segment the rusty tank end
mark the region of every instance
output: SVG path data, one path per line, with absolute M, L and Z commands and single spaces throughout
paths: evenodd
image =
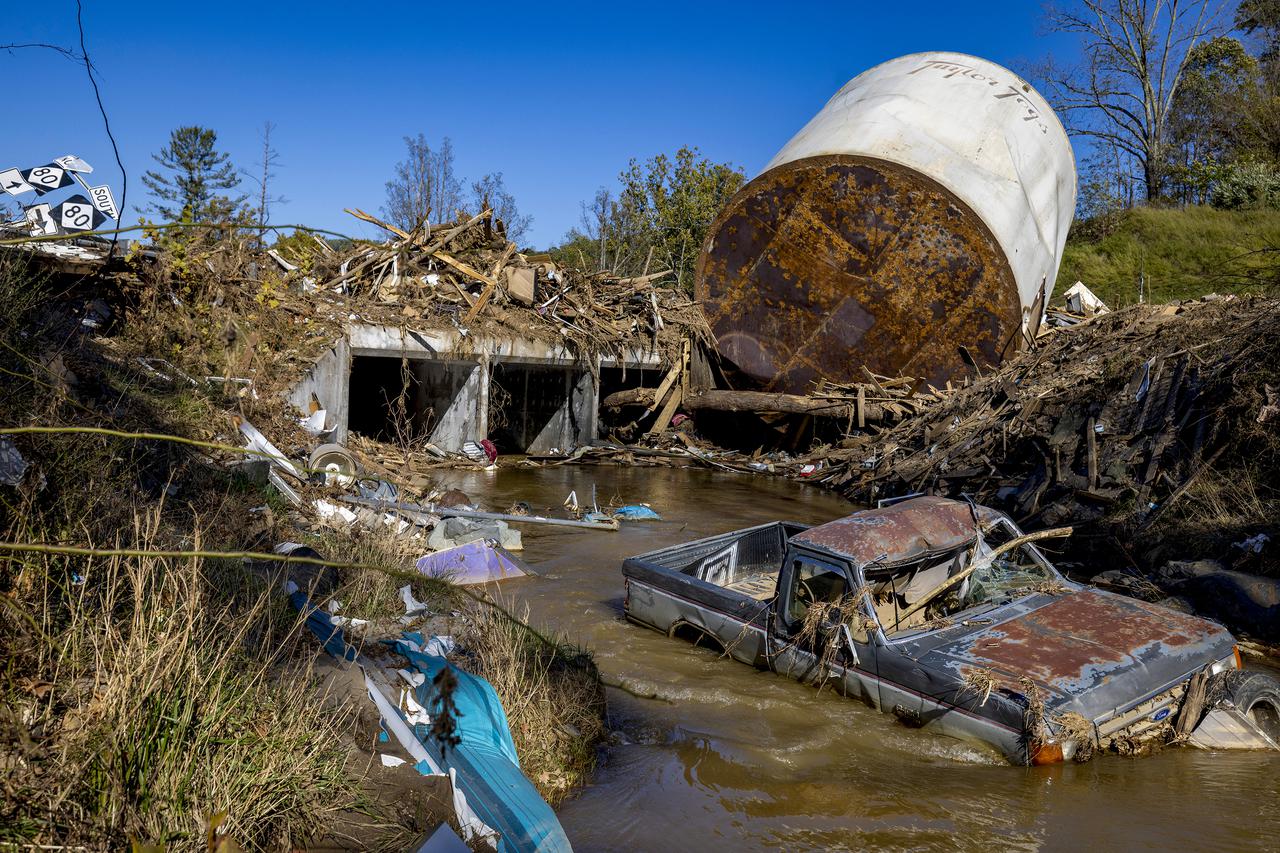
M 767 389 L 805 394 L 815 379 L 852 380 L 862 378 L 862 365 L 880 374 L 922 376 L 940 385 L 960 367 L 958 346 L 967 346 L 981 360 L 992 365 L 1017 346 L 1023 311 L 1013 274 L 993 234 L 963 201 L 936 181 L 898 164 L 863 156 L 831 155 L 800 160 L 767 170 L 736 194 L 711 228 L 697 267 L 696 292 L 718 341 L 719 352 Z

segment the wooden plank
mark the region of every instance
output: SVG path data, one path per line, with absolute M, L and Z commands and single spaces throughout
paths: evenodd
M 879 382 L 874 374 L 864 365 L 863 365 L 861 369 L 881 397 L 887 397 L 891 396 Z
M 410 240 L 410 234 L 393 225 L 382 221 L 358 208 L 353 209 L 347 208 L 343 208 L 345 212 L 361 220 L 377 226 L 397 235 L 404 240 Z
M 659 385 L 652 400 L 641 417 L 655 410 L 662 402 L 678 377 L 682 366 L 678 363 L 671 368 L 671 369 Z
M 865 408 L 866 404 L 865 393 L 865 387 L 859 384 L 856 403 L 856 409 L 857 425 L 859 429 L 864 429 L 866 424 L 865 415 Z
M 665 405 L 647 434 L 652 435 L 663 431 L 674 415 L 676 409 L 680 404 L 682 400 L 680 389 L 676 387 L 669 396 Z
M 1096 491 L 1099 484 L 1098 460 L 1096 438 L 1096 421 L 1095 417 L 1090 417 L 1086 424 L 1086 442 L 1088 487 L 1090 491 Z
M 434 251 L 433 255 L 460 272 L 471 277 L 476 280 L 483 282 L 490 287 L 498 287 L 497 281 L 488 275 L 461 261 L 442 251 Z
M 469 310 L 463 321 L 464 325 L 470 324 L 489 301 L 495 291 L 494 285 L 488 285 L 482 292 L 474 304 Z

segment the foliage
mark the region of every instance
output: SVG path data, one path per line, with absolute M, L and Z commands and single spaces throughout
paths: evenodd
M 1280 211 L 1223 211 L 1200 205 L 1183 209 L 1136 208 L 1123 213 L 1111 233 L 1098 237 L 1085 237 L 1074 230 L 1065 250 L 1055 290 L 1059 294 L 1080 279 L 1113 309 L 1137 302 L 1141 286 L 1144 301 L 1153 303 L 1192 298 L 1209 293 L 1246 292 L 1274 288 L 1280 268 Z
M 1202 203 L 1207 201 L 1215 164 L 1230 160 L 1240 148 L 1238 117 L 1253 88 L 1259 65 L 1238 40 L 1224 35 L 1199 44 L 1190 51 L 1184 77 L 1176 93 L 1170 114 L 1166 198 L 1187 203 Z
M 1262 47 L 1260 59 L 1268 63 L 1273 62 L 1280 57 L 1280 0 L 1241 0 L 1235 15 L 1235 27 L 1248 35 L 1259 37 Z
M 187 214 L 192 222 L 220 222 L 229 219 L 246 198 L 242 195 L 234 198 L 219 193 L 225 190 L 234 190 L 241 181 L 227 154 L 216 149 L 217 135 L 213 130 L 197 126 L 183 126 L 172 131 L 169 143 L 152 157 L 169 173 L 148 170 L 141 179 L 156 199 L 148 208 L 166 222 L 175 221 Z
M 1119 227 L 1128 204 L 1123 193 L 1126 188 L 1118 184 L 1108 162 L 1104 161 L 1100 163 L 1095 159 L 1087 162 L 1081 174 L 1078 191 L 1075 218 L 1071 231 L 1071 240 L 1098 240 L 1107 236 Z
M 404 137 L 407 153 L 406 159 L 396 165 L 394 178 L 385 185 L 387 200 L 381 211 L 391 223 L 405 230 L 412 230 L 426 221 L 442 222 L 450 220 L 462 206 L 462 186 L 454 171 L 454 154 L 451 138 L 445 137 L 437 149 L 433 149 L 423 134 L 419 133 L 416 138 Z
M 562 263 L 579 266 L 583 257 L 592 268 L 607 269 L 619 275 L 636 275 L 665 268 L 672 270 L 680 287 L 692 291 L 694 267 L 708 228 L 728 200 L 746 181 L 742 171 L 731 164 L 714 163 L 700 155 L 698 148 L 681 147 L 671 158 L 662 153 L 642 163 L 634 158 L 620 175 L 618 196 L 602 187 L 589 205 L 583 202 L 582 227 L 567 233 L 564 243 L 550 253 Z
M 1230 210 L 1245 210 L 1267 208 L 1280 210 L 1280 170 L 1273 164 L 1255 161 L 1243 161 L 1225 165 L 1214 170 L 1210 199 L 1214 207 Z

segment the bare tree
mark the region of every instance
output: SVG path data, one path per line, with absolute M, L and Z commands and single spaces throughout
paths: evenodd
M 506 189 L 502 172 L 488 173 L 477 181 L 471 182 L 472 208 L 479 212 L 487 207 L 493 210 L 494 218 L 502 222 L 508 239 L 519 244 L 532 224 L 532 216 L 520 214 L 516 200 L 512 194 Z
M 279 154 L 271 144 L 271 135 L 276 126 L 273 122 L 265 121 L 260 134 L 262 145 L 261 157 L 255 171 L 242 170 L 242 174 L 257 187 L 256 223 L 261 229 L 270 222 L 270 210 L 272 205 L 288 203 L 283 195 L 271 195 L 270 186 L 276 175 L 275 169 L 280 166 Z
M 412 230 L 428 220 L 442 222 L 451 219 L 462 205 L 462 187 L 454 172 L 454 154 L 451 140 L 446 136 L 437 150 L 433 150 L 423 134 L 419 133 L 416 138 L 404 137 L 408 156 L 396 166 L 395 177 L 386 183 L 386 204 L 382 209 L 385 216 L 394 224 L 406 230 Z
M 599 270 L 609 269 L 609 235 L 614 205 L 611 190 L 600 186 L 589 206 L 585 201 L 580 203 L 581 210 L 580 219 L 582 227 L 581 233 L 598 245 L 597 258 Z
M 1076 0 L 1068 7 L 1051 6 L 1046 9 L 1050 30 L 1080 35 L 1082 61 L 1071 68 L 1046 61 L 1041 73 L 1051 100 L 1072 133 L 1098 139 L 1132 160 L 1143 181 L 1147 201 L 1161 199 L 1169 160 L 1166 149 L 1170 113 L 1192 50 L 1201 41 L 1222 31 L 1225 0 Z

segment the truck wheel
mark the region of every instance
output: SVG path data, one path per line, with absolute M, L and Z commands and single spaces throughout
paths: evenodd
M 1239 712 L 1248 717 L 1273 741 L 1280 742 L 1280 681 L 1266 673 L 1255 671 L 1233 670 L 1221 674 L 1219 683 L 1215 687 L 1220 699 L 1229 700 Z

